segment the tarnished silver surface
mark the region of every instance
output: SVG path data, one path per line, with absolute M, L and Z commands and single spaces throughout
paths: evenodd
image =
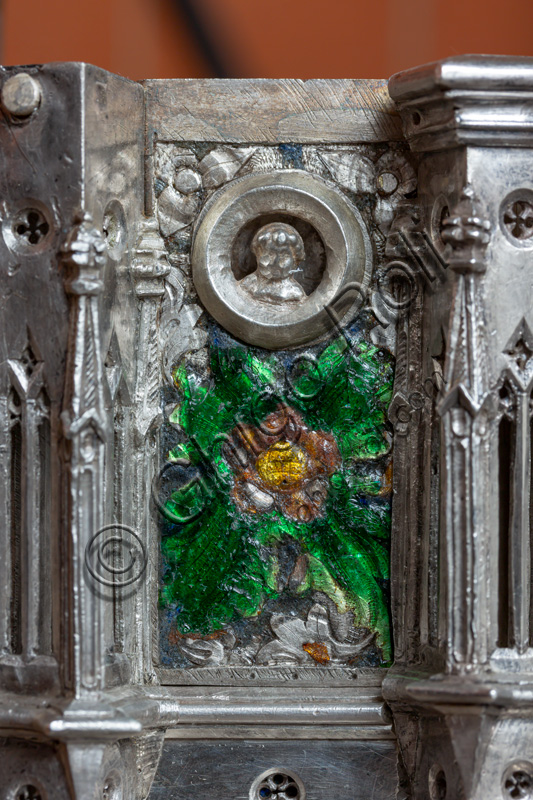
M 399 104 L 408 141 L 419 154 L 419 229 L 430 233 L 432 246 L 443 257 L 439 276 L 419 273 L 424 295 L 417 327 L 409 320 L 406 335 L 418 343 L 405 359 L 419 386 L 430 385 L 433 402 L 422 404 L 418 425 L 407 428 L 405 442 L 419 476 L 407 544 L 398 533 L 399 517 L 395 517 L 393 603 L 396 612 L 396 663 L 384 681 L 384 693 L 392 708 L 409 791 L 414 798 L 438 797 L 496 798 L 528 795 L 529 768 L 512 765 L 526 762 L 531 748 L 529 687 L 531 679 L 530 564 L 531 394 L 529 368 L 531 290 L 529 200 L 533 177 L 531 166 L 531 60 L 468 56 L 430 65 L 391 78 L 390 94 Z M 394 515 L 403 507 L 404 479 L 396 475 Z M 421 587 L 414 595 L 407 588 L 411 579 Z M 408 381 L 404 396 L 415 386 Z
M 402 140 L 401 125 L 384 80 L 210 80 L 194 79 L 183 81 L 161 80 L 145 80 L 148 128 L 150 133 L 156 131 L 158 141 L 201 141 L 229 143 L 277 143 L 281 142 L 324 143 L 382 142 Z
M 532 60 L 469 55 L 396 75 L 388 86 L 378 81 L 127 81 L 86 65 L 62 64 L 2 70 L 0 284 L 4 328 L 0 343 L 0 562 L 1 800 L 146 798 L 164 750 L 151 796 L 247 798 L 261 786 L 282 797 L 293 784 L 302 797 L 496 800 L 530 796 L 533 785 L 533 647 L 531 587 L 531 433 L 533 377 L 533 283 Z M 205 357 L 205 309 L 244 341 L 277 348 L 316 338 L 328 330 L 323 308 L 352 281 L 375 318 L 372 341 L 397 353 L 395 384 L 389 415 L 395 441 L 392 546 L 394 662 L 392 669 L 351 669 L 342 662 L 359 644 L 345 642 L 342 625 L 318 600 L 305 618 L 271 616 L 271 639 L 241 664 L 230 640 L 183 640 L 192 669 L 162 668 L 158 651 L 157 595 L 159 538 L 152 486 L 159 467 L 159 430 L 165 411 L 164 388 L 181 353 Z M 291 217 L 316 225 L 329 253 L 316 289 L 304 298 L 295 274 L 309 247 Z M 253 269 L 236 277 L 227 263 L 228 248 L 248 218 L 256 224 Z M 300 642 L 319 631 L 334 659 L 320 671 L 308 662 Z M 297 144 L 300 162 L 282 170 L 277 144 Z M 165 244 L 176 234 L 193 252 L 195 295 L 187 249 Z M 369 290 L 368 275 L 378 263 L 387 282 Z M 355 214 L 336 186 L 362 202 Z
M 166 741 L 158 775 L 150 795 L 157 800 L 164 797 L 173 800 L 190 797 L 191 793 L 200 800 L 212 797 L 213 786 L 217 786 L 222 796 L 239 800 L 259 797 L 254 791 L 258 780 L 268 773 L 294 776 L 301 793 L 295 796 L 309 800 L 320 800 L 328 795 L 343 800 L 364 800 L 373 796 L 392 800 L 396 797 L 395 764 L 395 750 L 391 742 L 308 742 L 303 750 L 300 742 L 275 741 L 243 742 L 241 746 L 234 742 L 186 742 Z M 283 794 L 273 794 L 269 796 L 283 798 Z M 211 765 L 208 773 L 205 767 L 206 763 Z

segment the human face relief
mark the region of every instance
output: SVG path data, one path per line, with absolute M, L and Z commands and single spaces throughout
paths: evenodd
M 286 241 L 279 241 L 287 238 L 286 234 L 282 233 L 278 234 L 276 243 L 270 238 L 265 241 L 260 241 L 257 251 L 257 259 L 258 269 L 262 277 L 269 281 L 282 281 L 289 277 L 295 266 L 294 258 L 290 244 Z

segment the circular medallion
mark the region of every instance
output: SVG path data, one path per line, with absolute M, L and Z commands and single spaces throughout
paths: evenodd
M 214 194 L 206 205 L 195 231 L 192 252 L 193 281 L 201 301 L 214 318 L 233 335 L 250 344 L 272 349 L 294 347 L 323 336 L 365 298 L 372 262 L 372 252 L 369 236 L 360 214 L 337 189 L 320 179 L 300 170 L 287 170 L 246 176 L 233 182 Z

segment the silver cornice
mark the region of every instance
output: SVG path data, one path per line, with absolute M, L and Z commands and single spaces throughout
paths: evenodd
M 443 149 L 463 144 L 503 147 L 514 146 L 527 147 L 533 144 L 533 59 L 524 57 L 516 59 L 502 56 L 479 56 L 473 55 L 447 59 L 393 75 L 389 82 L 389 92 L 400 108 L 406 136 L 413 150 L 423 152 Z
M 36 704 L 29 700 L 22 702 L 13 710 L 10 695 L 0 695 L 0 732 L 10 729 L 51 736 L 62 741 L 81 737 L 115 739 L 140 735 L 152 729 L 175 729 L 178 736 L 181 725 L 226 725 L 297 726 L 319 724 L 325 725 L 390 727 L 390 718 L 377 690 L 354 694 L 352 700 L 340 699 L 338 690 L 324 689 L 299 691 L 234 688 L 221 692 L 220 688 L 210 690 L 141 688 L 115 690 L 102 695 L 99 703 L 90 707 L 57 700 L 49 705 Z

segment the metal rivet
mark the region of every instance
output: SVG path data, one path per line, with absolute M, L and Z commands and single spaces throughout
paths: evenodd
M 37 80 L 26 73 L 18 73 L 7 80 L 4 84 L 1 91 L 1 98 L 3 107 L 11 114 L 18 117 L 24 117 L 28 116 L 39 106 L 41 99 L 41 88 Z

